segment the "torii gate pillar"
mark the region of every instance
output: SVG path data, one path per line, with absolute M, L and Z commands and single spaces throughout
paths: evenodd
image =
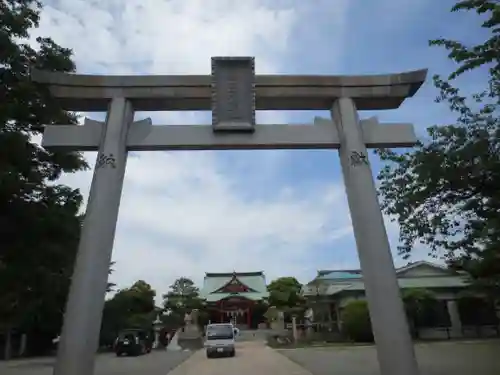
M 380 373 L 384 375 L 418 375 L 418 369 L 411 337 L 401 296 L 389 243 L 372 173 L 356 107 L 351 98 L 340 98 L 335 101 L 331 111 L 332 119 L 338 131 L 340 143 L 339 153 L 347 197 L 362 274 L 374 338 L 376 342 Z
M 131 103 L 124 98 L 114 98 L 110 103 L 107 118 L 102 130 L 97 159 L 86 209 L 86 216 L 83 225 L 69 293 L 66 307 L 64 323 L 58 350 L 58 357 L 54 369 L 54 374 L 65 375 L 94 374 L 94 363 L 92 359 L 95 355 L 98 344 L 102 315 L 113 246 L 127 159 L 126 141 L 129 128 L 133 120 L 134 113 Z

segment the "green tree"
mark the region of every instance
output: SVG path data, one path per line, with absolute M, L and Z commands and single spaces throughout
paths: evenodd
M 373 342 L 373 336 L 371 324 L 367 302 L 364 300 L 357 300 L 349 303 L 345 306 L 341 314 L 342 322 L 342 330 L 347 337 L 352 340 L 358 342 Z
M 82 197 L 79 191 L 56 183 L 60 175 L 84 169 L 87 165 L 80 154 L 46 150 L 35 143 L 34 138 L 41 135 L 45 124 L 76 124 L 75 116 L 63 110 L 46 89 L 30 81 L 30 68 L 64 72 L 72 72 L 76 68 L 71 60 L 71 51 L 57 45 L 49 38 L 38 38 L 36 49 L 27 43 L 30 30 L 38 26 L 40 3 L 34 0 L 7 0 L 0 3 L 0 140 L 0 237 L 2 241 L 0 256 L 0 327 L 9 339 L 12 328 L 32 333 L 45 338 L 37 341 L 48 343 L 58 333 L 80 232 L 81 220 L 79 213 Z M 5 357 L 10 357 L 10 346 L 6 345 Z
M 448 57 L 459 66 L 446 80 L 438 76 L 434 76 L 434 82 L 440 93 L 435 101 L 446 104 L 457 117 L 455 124 L 429 127 L 428 131 L 429 139 L 420 143 L 412 150 L 402 154 L 387 150 L 379 150 L 380 157 L 388 163 L 379 174 L 382 209 L 396 220 L 400 227 L 400 240 L 399 253 L 408 258 L 417 242 L 429 248 L 431 254 L 444 256 L 453 267 L 467 271 L 475 285 L 492 296 L 500 296 L 500 188 L 500 121 L 499 117 L 500 91 L 500 6 L 498 1 L 469 0 L 458 2 L 451 11 L 468 10 L 478 13 L 482 28 L 490 34 L 483 44 L 468 46 L 456 41 L 441 39 L 429 41 L 431 45 L 444 47 L 449 53 Z M 463 96 L 450 82 L 466 72 L 480 67 L 489 73 L 484 90 L 469 97 Z
M 156 294 L 155 290 L 147 283 L 140 279 L 129 288 L 121 289 L 110 299 L 105 302 L 103 313 L 103 318 L 101 328 L 101 345 L 110 345 L 116 337 L 120 330 L 128 328 L 137 328 L 150 329 L 158 311 L 155 307 L 154 301 Z
M 125 293 L 130 301 L 130 306 L 129 311 L 133 313 L 149 313 L 155 309 L 154 297 L 155 299 L 156 294 L 155 290 L 152 289 L 151 285 L 142 280 L 139 280 L 132 285 L 129 289 L 124 290 L 122 294 Z
M 423 288 L 402 289 L 402 296 L 411 332 L 413 337 L 418 337 L 418 329 L 426 313 L 431 305 L 436 302 L 435 295 L 427 289 Z
M 270 306 L 274 306 L 280 309 L 296 307 L 303 304 L 303 299 L 301 295 L 302 284 L 294 277 L 281 277 L 272 281 L 267 287 L 269 294 L 268 301 Z
M 204 311 L 204 305 L 202 300 L 199 295 L 199 289 L 190 278 L 180 277 L 169 287 L 169 291 L 163 295 L 163 304 L 164 310 L 169 312 L 170 316 L 163 318 L 168 322 L 168 326 L 176 328 L 184 324 L 184 318 L 186 313 L 190 313 L 194 309 L 200 309 L 200 315 L 199 324 L 206 319 L 206 315 Z
M 199 290 L 191 279 L 185 277 L 181 277 L 174 281 L 174 282 L 170 287 L 168 292 L 163 295 L 165 309 L 169 309 L 175 311 L 188 311 L 194 308 L 201 308 L 201 300 L 199 297 Z

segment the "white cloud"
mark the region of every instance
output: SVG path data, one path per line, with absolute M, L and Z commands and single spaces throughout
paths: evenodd
M 333 183 L 318 187 L 305 194 L 290 187 L 281 187 L 264 199 L 244 197 L 249 191 L 239 191 L 238 177 L 243 170 L 229 171 L 220 169 L 215 153 L 142 153 L 140 158 L 129 158 L 113 258 L 118 263 L 112 280 L 126 286 L 139 278 L 144 278 L 159 290 L 164 291 L 174 278 L 184 275 L 200 281 L 206 271 L 264 270 L 269 278 L 291 274 L 307 280 L 319 265 L 312 266 L 315 260 L 309 256 L 314 247 L 330 243 L 352 233 L 345 203 L 343 187 Z M 65 177 L 64 181 L 72 186 L 82 186 L 85 194 L 90 184 L 91 173 L 81 173 Z M 269 177 L 264 182 L 272 188 L 278 182 Z M 258 161 L 260 167 L 265 169 L 265 165 Z M 270 176 L 272 171 L 262 171 Z
M 59 44 L 73 48 L 80 72 L 95 69 L 99 63 L 104 69 L 112 68 L 113 74 L 126 73 L 141 73 L 137 70 L 146 69 L 145 73 L 192 74 L 208 73 L 210 68 L 210 57 L 216 55 L 254 55 L 257 61 L 256 68 L 259 73 L 271 72 L 279 68 L 279 58 L 289 44 L 288 36 L 299 15 L 291 8 L 273 10 L 260 1 L 202 0 L 181 1 L 177 0 L 129 0 L 125 2 L 121 0 L 56 0 L 48 3 L 44 9 L 40 30 L 40 35 L 52 35 Z
M 111 279 L 124 287 L 141 277 L 149 282 L 162 294 L 175 277 L 186 275 L 200 281 L 205 271 L 264 270 L 269 279 L 281 275 L 295 275 L 306 280 L 316 268 L 324 268 L 308 255 L 316 247 L 352 233 L 341 180 L 317 186 L 306 193 L 280 180 L 276 175 L 278 168 L 292 168 L 278 151 L 234 157 L 231 170 L 223 166 L 224 154 L 209 152 L 175 153 L 144 153 L 129 159 L 113 257 L 116 262 L 116 270 Z M 52 0 L 45 7 L 37 35 L 50 36 L 59 44 L 73 49 L 79 72 L 107 74 L 207 74 L 210 68 L 210 57 L 216 55 L 250 55 L 256 57 L 257 73 L 280 72 L 288 62 L 283 57 L 293 41 L 289 38 L 295 24 L 302 22 L 300 10 L 293 7 L 283 7 L 263 1 L 195 0 Z M 154 123 L 191 123 L 200 119 L 196 114 L 155 114 Z M 91 177 L 90 171 L 63 177 L 63 182 L 80 189 L 87 195 Z M 285 122 L 283 113 L 258 114 L 267 122 Z M 252 189 L 259 185 L 269 186 L 270 192 L 263 198 L 252 197 Z M 256 182 L 244 187 L 239 180 L 242 174 Z M 337 2 L 337 17 L 341 17 L 346 7 Z M 95 154 L 88 154 L 93 161 Z

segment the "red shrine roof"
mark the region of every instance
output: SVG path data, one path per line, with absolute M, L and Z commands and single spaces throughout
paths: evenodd
M 268 296 L 264 273 L 261 271 L 256 272 L 243 272 L 221 273 L 206 273 L 204 280 L 204 284 L 200 296 L 209 302 L 213 302 L 232 297 L 240 297 L 255 300 L 260 300 Z

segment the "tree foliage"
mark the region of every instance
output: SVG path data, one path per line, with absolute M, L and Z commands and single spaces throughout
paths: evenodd
M 458 41 L 454 41 L 442 38 L 429 41 L 431 46 L 443 46 L 449 53 L 448 57 L 460 66 L 450 74 L 449 79 L 454 79 L 466 72 L 486 65 L 490 65 L 490 73 L 494 79 L 498 79 L 498 73 L 500 70 L 499 52 L 500 40 L 500 0 L 463 0 L 456 3 L 451 10 L 452 12 L 463 11 L 474 11 L 478 14 L 486 17 L 481 26 L 489 32 L 489 38 L 483 43 L 472 46 L 468 46 Z
M 63 110 L 47 89 L 30 81 L 30 68 L 71 73 L 75 68 L 71 58 L 71 50 L 60 47 L 49 38 L 36 38 L 36 46 L 27 42 L 30 30 L 37 27 L 39 22 L 40 2 L 33 0 L 4 0 L 0 4 L 0 236 L 2 243 L 0 257 L 0 329 L 10 330 L 16 328 L 25 331 L 41 330 L 49 342 L 59 330 L 62 314 L 80 232 L 81 220 L 79 213 L 82 197 L 78 190 L 56 183 L 62 173 L 69 173 L 84 169 L 87 165 L 80 154 L 45 150 L 34 141 L 43 133 L 43 126 L 47 124 L 76 124 L 76 116 Z
M 440 93 L 436 101 L 447 105 L 457 117 L 455 124 L 428 127 L 428 140 L 419 143 L 413 150 L 402 154 L 389 150 L 379 150 L 380 157 L 388 163 L 379 174 L 382 209 L 396 220 L 400 227 L 400 240 L 399 253 L 408 258 L 417 242 L 428 247 L 433 255 L 442 255 L 454 266 L 468 271 L 478 285 L 486 286 L 491 294 L 500 292 L 500 121 L 499 117 L 500 93 L 500 6 L 498 1 L 470 0 L 458 2 L 451 11 L 467 10 L 479 13 L 482 27 L 490 36 L 484 43 L 471 46 L 455 41 L 440 39 L 430 41 L 430 45 L 443 47 L 449 52 L 448 57 L 458 65 L 457 70 L 451 73 L 447 80 L 434 75 L 434 82 Z M 467 72 L 481 67 L 489 75 L 483 91 L 465 97 L 450 82 Z
M 177 327 L 184 324 L 184 317 L 186 313 L 190 313 L 194 309 L 203 309 L 203 301 L 199 295 L 199 289 L 191 279 L 186 277 L 180 277 L 169 287 L 169 291 L 163 295 L 163 301 L 164 310 L 168 312 L 168 316 L 164 318 L 165 322 L 170 326 Z M 206 320 L 206 314 L 201 311 L 199 322 Z
M 295 277 L 291 277 L 281 277 L 274 280 L 270 283 L 267 287 L 269 294 L 268 302 L 270 306 L 274 306 L 280 309 L 297 307 L 303 303 L 303 299 L 301 295 L 301 291 L 302 285 Z
M 426 313 L 429 309 L 436 301 L 435 295 L 430 290 L 423 288 L 410 288 L 408 289 L 403 289 L 401 293 L 405 308 L 411 333 L 412 333 L 413 337 L 418 337 L 418 329 L 421 323 L 424 319 Z
M 166 309 L 173 309 L 171 310 L 184 309 L 189 310 L 195 308 L 199 308 L 200 305 L 199 290 L 191 279 L 184 277 L 182 277 L 174 281 L 174 282 L 170 287 L 168 292 L 163 296 L 164 300 L 164 305 Z
M 149 284 L 142 280 L 138 280 L 131 287 L 119 290 L 113 297 L 105 302 L 101 332 L 101 343 L 104 345 L 110 345 L 116 337 L 120 330 L 130 328 L 136 328 L 151 329 L 157 313 L 154 301 L 156 293 Z
M 368 305 L 365 300 L 357 300 L 351 302 L 346 305 L 342 312 L 342 329 L 344 334 L 350 339 L 357 342 L 373 342 L 373 336 L 369 312 Z

